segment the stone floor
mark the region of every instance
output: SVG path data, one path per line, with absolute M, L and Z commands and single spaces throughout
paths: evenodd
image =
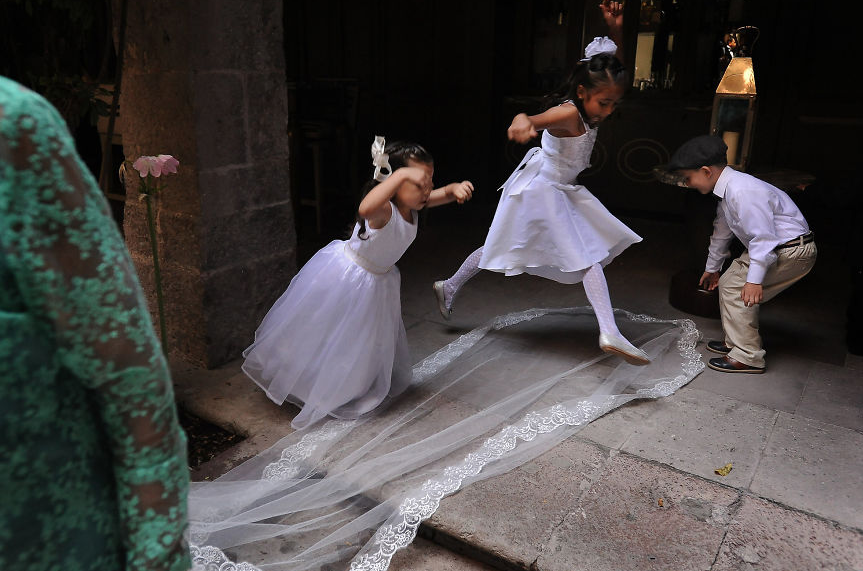
M 807 278 L 764 306 L 761 322 L 769 366 L 765 375 L 728 375 L 707 369 L 671 397 L 629 404 L 599 419 L 545 455 L 506 474 L 473 485 L 448 498 L 422 529 L 423 538 L 394 558 L 391 570 L 509 569 L 554 570 L 815 570 L 863 571 L 863 357 L 847 353 L 843 341 L 848 282 L 840 248 L 820 244 L 819 262 Z M 423 215 L 418 239 L 401 262 L 403 313 L 413 357 L 418 360 L 496 315 L 536 307 L 586 306 L 582 286 L 567 286 L 529 276 L 506 277 L 482 271 L 462 290 L 451 322 L 442 320 L 431 293 L 431 283 L 452 273 L 466 255 L 483 242 L 483 225 L 455 225 L 433 211 Z M 239 361 L 212 372 L 174 366 L 179 403 L 196 415 L 246 435 L 248 439 L 196 471 L 194 478 L 212 478 L 288 433 L 294 409 L 275 406 L 239 372 Z M 687 244 L 682 224 L 633 218 L 624 220 L 646 239 L 615 259 L 606 269 L 613 306 L 658 317 L 693 319 L 707 340 L 721 334 L 719 320 L 688 315 L 668 304 L 670 277 L 685 266 Z M 714 470 L 731 462 L 734 468 L 725 477 Z

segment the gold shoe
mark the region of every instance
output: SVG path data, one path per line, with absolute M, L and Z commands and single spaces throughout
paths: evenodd
M 651 362 L 647 354 L 633 345 L 622 337 L 601 333 L 599 339 L 599 346 L 605 352 L 617 354 L 630 364 L 643 366 Z
M 446 304 L 444 288 L 445 281 L 436 281 L 433 285 L 434 293 L 438 303 L 438 307 L 441 314 L 446 321 L 451 319 L 452 310 L 447 308 Z

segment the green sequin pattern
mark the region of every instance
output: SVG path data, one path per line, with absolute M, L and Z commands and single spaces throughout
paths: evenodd
M 186 570 L 191 566 L 185 537 L 187 484 L 186 437 L 178 424 L 169 371 L 160 350 L 131 260 L 100 190 L 75 151 L 69 132 L 56 110 L 40 96 L 0 76 L 0 569 L 37 569 L 41 571 Z

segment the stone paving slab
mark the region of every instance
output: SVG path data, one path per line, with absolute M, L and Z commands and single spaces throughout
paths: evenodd
M 863 407 L 863 374 L 859 371 L 816 362 L 810 370 L 807 386 L 796 411 L 799 415 L 858 431 L 863 433 L 863 416 L 860 411 Z
M 863 535 L 859 531 L 844 529 L 830 522 L 778 506 L 758 498 L 745 497 L 734 515 L 715 563 L 710 571 L 732 571 L 747 570 L 770 571 L 808 571 L 813 570 L 848 571 L 860 571 L 863 567 Z
M 699 390 L 685 388 L 670 396 L 653 403 L 651 413 L 643 422 L 624 423 L 632 428 L 632 433 L 621 450 L 637 456 L 666 464 L 682 471 L 739 488 L 748 488 L 759 462 L 776 414 L 773 410 Z M 732 471 L 724 478 L 713 471 L 730 462 L 734 465 Z
M 553 530 L 574 506 L 594 475 L 605 464 L 606 454 L 594 445 L 570 439 L 562 443 L 552 450 L 505 474 L 475 483 L 444 499 L 439 510 L 427 521 L 428 525 L 447 534 L 464 543 L 476 546 L 491 556 L 508 561 L 517 567 L 527 569 L 538 557 Z
M 739 494 L 735 491 L 626 454 L 619 454 L 613 458 L 589 485 L 560 526 L 556 528 L 534 568 L 539 571 L 578 571 L 709 570 L 717 554 Z
M 808 383 L 814 363 L 810 360 L 794 355 L 777 356 L 769 354 L 767 371 L 760 375 L 724 373 L 707 368 L 689 384 L 691 388 L 699 389 L 757 405 L 787 412 L 795 412 Z M 699 344 L 698 349 L 702 354 L 705 364 L 712 358 L 720 356 L 706 350 L 704 345 Z M 705 336 L 706 340 L 721 338 L 721 336 Z
M 823 294 L 813 292 L 809 298 L 794 299 L 794 295 L 799 293 L 794 286 L 766 304 L 762 311 L 763 317 L 760 321 L 759 327 L 767 353 L 766 358 L 769 366 L 792 356 L 818 362 L 827 363 L 842 366 L 846 355 L 846 349 L 841 331 L 837 325 L 824 321 L 824 314 L 819 307 L 820 303 L 810 303 L 811 297 L 822 297 Z M 802 305 L 811 305 L 809 315 L 801 314 Z M 836 332 L 831 335 L 822 335 L 821 332 L 832 328 Z
M 863 436 L 860 432 L 798 416 L 780 413 L 751 485 L 753 493 L 789 506 L 806 511 L 863 531 Z
M 416 363 L 453 341 L 463 334 L 468 333 L 470 329 L 461 329 L 453 325 L 444 325 L 425 320 L 421 320 L 416 324 L 409 326 L 406 320 L 406 331 L 409 341 L 409 348 L 413 362 Z
M 627 442 L 637 429 L 645 423 L 657 410 L 657 401 L 644 399 L 632 401 L 590 423 L 578 433 L 577 438 L 585 439 L 618 451 Z

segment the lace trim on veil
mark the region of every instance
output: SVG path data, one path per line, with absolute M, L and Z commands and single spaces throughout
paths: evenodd
M 425 495 L 406 498 L 399 507 L 400 522 L 383 526 L 376 535 L 375 544 L 380 547 L 376 552 L 362 555 L 351 563 L 350 571 L 386 571 L 394 554 L 411 543 L 415 537 L 420 524 L 436 512 L 443 498 L 460 490 L 464 479 L 476 475 L 489 463 L 499 459 L 516 448 L 519 440 L 527 442 L 561 427 L 585 425 L 627 402 L 639 398 L 656 398 L 668 396 L 687 383 L 699 372 L 705 368 L 700 355 L 694 349 L 700 335 L 692 320 L 680 320 L 675 322 L 683 328 L 685 334 L 678 343 L 678 348 L 682 356 L 687 359 L 683 366 L 684 372 L 670 381 L 661 382 L 650 389 L 641 389 L 633 397 L 609 396 L 599 402 L 581 401 L 574 409 L 568 409 L 562 405 L 555 405 L 541 412 L 534 411 L 527 413 L 519 424 L 507 426 L 495 436 L 486 440 L 481 449 L 467 456 L 461 464 L 446 468 L 440 480 L 428 480 L 421 488 Z M 633 320 L 661 322 L 648 316 L 628 314 Z
M 395 552 L 413 542 L 421 523 L 437 512 L 443 498 L 456 492 L 469 483 L 489 464 L 502 459 L 517 449 L 519 442 L 528 442 L 564 427 L 583 426 L 626 403 L 638 399 L 653 399 L 668 396 L 687 383 L 704 369 L 704 364 L 695 347 L 701 335 L 690 319 L 666 320 L 615 310 L 633 322 L 670 324 L 679 328 L 680 334 L 676 349 L 682 360 L 679 374 L 628 394 L 599 395 L 581 400 L 569 407 L 559 404 L 525 413 L 518 422 L 506 426 L 490 437 L 474 452 L 468 453 L 462 461 L 439 470 L 439 477 L 429 479 L 402 500 L 395 514 L 379 527 L 373 538 L 351 561 L 350 571 L 386 571 Z M 337 440 L 349 432 L 360 421 L 330 420 L 284 449 L 277 460 L 265 466 L 260 479 L 272 481 L 296 478 L 305 468 L 303 462 L 311 457 L 321 444 Z M 501 316 L 484 326 L 471 331 L 425 359 L 414 368 L 414 384 L 420 383 L 437 373 L 472 347 L 491 330 L 500 329 L 552 313 L 564 313 L 575 310 L 533 309 L 527 311 Z M 258 567 L 246 562 L 234 563 L 218 547 L 193 545 L 191 551 L 195 568 L 210 571 L 262 571 Z M 573 370 L 555 375 L 563 377 Z M 205 540 L 205 536 L 198 537 L 193 539 Z M 604 354 L 593 361 L 604 359 Z
M 321 443 L 334 440 L 348 432 L 356 422 L 352 420 L 329 420 L 321 428 L 303 436 L 299 442 L 286 448 L 281 454 L 280 459 L 270 464 L 263 470 L 262 479 L 267 480 L 275 480 L 292 479 L 298 476 L 302 469 L 301 462 L 311 457 Z

